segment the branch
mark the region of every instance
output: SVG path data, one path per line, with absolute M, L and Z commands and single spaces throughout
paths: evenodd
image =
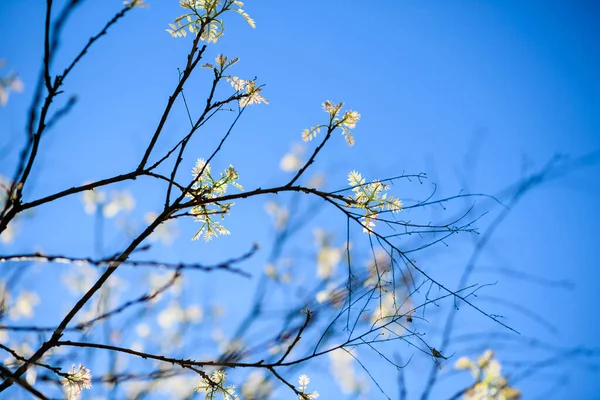
M 16 376 L 9 370 L 0 363 L 0 375 L 4 377 L 5 382 L 14 382 L 38 398 L 44 400 L 48 400 L 48 398 L 25 381 Z
M 302 312 L 306 314 L 306 318 L 304 323 L 299 330 L 294 340 L 290 345 L 287 350 L 284 354 L 276 363 L 277 364 L 281 364 L 290 353 L 299 341 L 301 339 L 301 335 L 304 330 L 307 326 L 311 318 L 311 312 L 307 307 L 306 309 L 302 311 Z
M 160 135 L 172 108 L 177 98 L 183 89 L 185 83 L 198 63 L 201 59 L 206 47 L 204 44 L 198 52 L 198 45 L 203 30 L 200 30 L 193 41 L 192 48 L 187 58 L 187 64 L 175 89 L 169 99 L 166 107 L 162 115 L 158 125 L 152 137 L 143 157 L 138 166 L 137 171 L 141 171 L 143 170 Z M 198 53 L 194 60 L 197 51 Z
M 337 127 L 337 125 L 331 125 L 331 122 L 329 126 L 328 126 L 326 134 L 324 138 L 314 151 L 309 159 L 305 164 L 290 181 L 286 186 L 291 187 L 301 176 L 314 161 L 318 153 L 319 153 L 330 138 L 332 133 Z
M 121 262 L 122 265 L 137 267 L 153 267 L 171 270 L 183 270 L 185 269 L 209 272 L 217 270 L 224 270 L 241 275 L 245 277 L 250 277 L 249 273 L 240 269 L 231 267 L 231 265 L 247 260 L 257 252 L 258 248 L 255 244 L 251 250 L 239 257 L 230 259 L 218 264 L 210 265 L 203 265 L 195 263 L 171 263 L 147 260 L 126 260 Z M 85 258 L 78 258 L 59 255 L 47 255 L 40 253 L 31 253 L 27 254 L 21 254 L 5 256 L 0 256 L 0 262 L 23 262 L 21 261 L 68 263 L 79 264 L 88 264 L 96 266 L 109 265 L 119 260 L 115 257 L 99 259 Z

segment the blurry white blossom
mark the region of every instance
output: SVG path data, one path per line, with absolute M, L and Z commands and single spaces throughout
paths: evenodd
M 22 357 L 27 358 L 34 354 L 34 352 L 30 345 L 26 342 L 22 342 L 17 344 L 12 343 L 10 347 L 15 353 Z M 7 367 L 11 368 L 17 365 L 20 365 L 21 361 L 16 359 L 12 355 L 8 355 L 3 361 L 3 364 Z
M 277 277 L 277 271 L 274 265 L 270 264 L 267 264 L 265 267 L 265 276 L 266 274 L 269 278 L 274 279 Z
M 115 274 L 114 274 L 109 277 L 107 281 L 107 285 L 112 291 L 111 297 L 115 297 L 115 292 L 120 291 L 126 291 L 129 286 L 129 281 Z
M 178 302 L 173 301 L 159 313 L 157 317 L 157 321 L 159 326 L 165 329 L 170 328 L 176 324 L 184 321 L 186 316 L 185 311 L 181 307 Z
M 316 293 L 316 300 L 320 303 L 329 302 L 334 308 L 339 308 L 344 305 L 345 302 L 348 297 L 348 291 L 345 287 L 341 287 L 333 282 L 329 282 L 326 287 L 326 288 Z
M 501 364 L 494 357 L 494 353 L 490 350 L 486 350 L 475 362 L 466 357 L 459 358 L 455 364 L 455 368 L 461 370 L 470 370 L 470 371 L 476 383 L 464 393 L 463 400 L 487 400 L 491 399 L 498 400 L 516 400 L 521 398 L 520 390 L 509 386 L 507 378 L 502 375 L 501 370 Z
M 98 204 L 104 204 L 106 201 L 106 194 L 104 191 L 97 189 L 89 190 L 83 192 L 81 196 L 82 204 L 83 202 L 85 212 L 90 215 L 94 214 L 96 212 Z M 86 185 L 89 182 L 85 182 Z
M 24 87 L 23 83 L 15 72 L 11 72 L 4 76 L 0 76 L 0 106 L 4 106 L 7 104 L 10 92 L 22 92 Z M 5 61 L 0 59 L 0 68 L 4 67 Z
M 365 393 L 367 383 L 364 378 L 357 376 L 356 372 L 354 368 L 356 354 L 356 350 L 354 349 L 347 351 L 341 349 L 337 349 L 329 353 L 330 361 L 330 371 L 343 393 L 350 394 Z
M 12 243 L 16 234 L 15 226 L 12 220 L 0 235 L 0 242 L 6 244 Z M 2 207 L 10 189 L 11 181 L 7 178 L 0 174 L 0 209 Z M 2 61 L 0 59 L 0 64 Z
M 0 316 L 4 315 L 6 312 L 9 306 L 10 302 L 10 292 L 9 292 L 5 282 L 4 281 L 0 281 Z
M 148 337 L 150 335 L 151 331 L 151 329 L 149 325 L 145 323 L 141 323 L 136 326 L 136 332 L 139 337 L 144 338 Z
M 265 211 L 273 218 L 275 229 L 279 231 L 283 230 L 287 224 L 289 217 L 289 210 L 284 206 L 282 206 L 277 203 L 273 201 L 268 201 L 265 205 Z
M 292 275 L 290 273 L 286 272 L 280 275 L 280 281 L 283 283 L 288 284 L 290 283 L 292 279 Z
M 381 326 L 386 325 L 387 329 L 399 335 L 405 330 L 400 323 L 394 323 L 391 321 L 398 321 L 405 315 L 409 315 L 414 308 L 414 304 L 404 297 L 391 292 L 387 292 L 377 304 L 370 318 L 370 322 L 375 326 Z
M 391 270 L 392 266 L 390 256 L 386 251 L 379 249 L 375 251 L 374 257 L 367 264 L 368 277 L 364 283 L 364 287 L 375 286 L 384 287 L 389 286 L 392 282 L 393 278 Z
M 193 382 L 190 377 L 186 376 L 176 375 L 160 380 L 156 388 L 153 388 L 152 392 L 159 392 L 166 396 L 162 398 L 166 398 L 174 400 L 181 400 L 193 398 L 194 387 L 193 389 Z
M 24 290 L 19 295 L 15 300 L 9 310 L 9 318 L 12 320 L 18 320 L 22 318 L 29 318 L 33 317 L 34 313 L 34 307 L 39 304 L 40 300 L 38 295 L 36 293 Z
M 301 157 L 305 150 L 305 146 L 299 143 L 295 143 L 292 147 L 291 151 L 285 154 L 280 161 L 280 167 L 282 171 L 289 172 L 293 172 L 299 170 L 303 166 L 304 162 Z
M 292 278 L 292 276 L 289 272 L 285 272 L 281 273 L 275 266 L 271 264 L 267 264 L 265 267 L 265 273 L 268 277 L 274 281 L 283 283 L 287 284 L 291 282 Z
M 98 270 L 88 264 L 83 264 L 69 270 L 62 275 L 61 279 L 63 283 L 70 292 L 75 295 L 81 295 L 87 292 L 96 281 L 98 274 Z
M 269 398 L 272 391 L 273 390 L 272 385 L 266 378 L 264 370 L 253 370 L 247 377 L 244 383 L 241 388 L 241 393 L 244 400 L 265 400 Z
M 108 197 L 104 191 L 97 189 L 92 190 L 84 191 L 81 198 L 83 203 L 85 212 L 90 215 L 95 213 L 100 206 L 102 213 L 106 218 L 112 218 L 122 211 L 131 212 L 135 206 L 135 199 L 129 190 L 113 190 Z
M 26 374 L 25 378 L 26 382 L 30 385 L 35 385 L 35 384 L 37 380 L 37 367 L 33 366 L 30 366 L 27 371 Z
M 168 271 L 163 273 L 152 271 L 149 277 L 150 294 L 153 294 L 162 288 L 175 278 L 175 272 Z M 179 297 L 182 292 L 182 280 L 180 276 L 169 286 L 168 291 L 173 297 Z M 162 293 L 155 297 L 151 302 L 158 302 L 164 293 L 163 291 Z
M 220 341 L 219 346 L 219 352 L 225 356 L 223 357 L 232 361 L 239 359 L 242 354 L 246 351 L 246 346 L 245 342 L 241 339 L 228 340 L 223 336 Z
M 332 236 L 321 229 L 316 229 L 314 232 L 316 243 L 319 249 L 317 255 L 317 276 L 322 279 L 326 279 L 331 277 L 340 261 L 345 247 L 336 248 L 332 247 L 331 243 L 332 241 Z
M 197 305 L 191 305 L 186 308 L 185 313 L 186 320 L 193 323 L 200 323 L 203 317 L 203 309 Z
M 149 6 L 143 2 L 146 0 L 125 0 L 127 1 L 123 1 L 123 5 L 129 8 L 139 7 L 140 8 L 146 8 Z
M 122 190 L 120 191 L 112 191 L 110 195 L 110 201 L 104 205 L 103 211 L 103 215 L 107 218 L 112 218 L 116 216 L 119 212 L 124 211 L 130 212 L 134 209 L 135 205 L 135 200 L 133 196 L 130 191 L 126 190 Z
M 170 328 L 180 323 L 187 323 L 185 322 L 197 323 L 201 321 L 203 316 L 203 311 L 198 305 L 191 305 L 184 309 L 181 306 L 178 301 L 171 301 L 169 305 L 160 312 L 157 317 L 157 324 L 164 329 Z
M 125 389 L 126 398 L 130 399 L 137 398 L 148 388 L 148 384 L 146 382 L 138 381 L 126 381 L 123 385 Z
M 16 235 L 16 232 L 15 225 L 12 221 L 8 223 L 8 224 L 4 231 L 0 234 L 0 242 L 1 242 L 7 245 L 12 243 L 13 242 Z
M 292 335 L 286 334 L 280 336 L 277 340 L 271 343 L 271 347 L 268 348 L 269 353 L 274 355 L 282 353 L 288 350 L 292 344 L 295 338 Z M 294 354 L 293 350 L 290 354 Z

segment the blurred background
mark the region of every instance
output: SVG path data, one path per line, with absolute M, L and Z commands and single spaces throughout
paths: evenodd
M 479 234 L 461 234 L 410 255 L 420 267 L 454 288 L 476 245 L 493 226 L 494 230 L 468 282 L 491 285 L 478 292 L 477 304 L 522 334 L 515 347 L 490 335 L 511 333 L 486 317 L 461 305 L 455 335 L 474 335 L 478 344 L 467 337 L 440 372 L 440 382 L 430 398 L 444 399 L 471 382 L 467 372 L 457 373 L 451 368 L 460 355 L 474 356 L 491 347 L 508 375 L 518 376 L 531 367 L 539 372 L 514 383 L 526 398 L 598 399 L 596 357 L 584 356 L 600 346 L 598 248 L 594 232 L 600 218 L 600 92 L 598 39 L 600 10 L 595 2 L 411 2 L 309 1 L 301 4 L 266 0 L 247 3 L 245 9 L 258 25 L 254 31 L 237 15 L 226 16 L 226 35 L 205 51 L 208 62 L 220 53 L 241 59 L 231 72 L 244 79 L 256 78 L 270 104 L 248 108 L 213 164 L 214 172 L 234 164 L 245 190 L 284 184 L 294 175 L 281 169 L 283 157 L 307 159 L 316 143 L 302 144 L 300 131 L 327 120 L 319 105 L 325 100 L 340 101 L 363 116 L 355 129 L 356 144 L 351 148 L 335 136 L 306 176 L 307 181 L 323 174 L 325 190 L 345 189 L 348 171 L 359 170 L 367 180 L 426 172 L 427 180 L 397 181 L 389 191 L 409 205 L 434 193 L 435 199 L 470 193 L 494 195 L 506 204 L 522 182 L 555 160 L 553 172 L 514 205 L 498 227 L 493 223 L 504 208 L 486 197 L 470 197 L 427 207 L 414 216 L 423 223 L 445 220 L 472 206 Z M 148 0 L 149 8 L 134 10 L 94 46 L 65 84 L 59 103 L 76 94 L 78 103 L 69 115 L 47 133 L 24 198 L 31 200 L 71 187 L 135 169 L 182 69 L 192 38 L 172 38 L 164 28 L 182 13 L 177 1 Z M 187 304 L 197 304 L 204 317 L 186 307 L 200 331 L 224 341 L 239 323 L 269 260 L 277 230 L 267 211 L 294 202 L 294 195 L 239 200 L 223 223 L 232 233 L 209 242 L 190 241 L 198 227 L 191 221 L 179 221 L 155 239 L 145 257 L 176 262 L 216 263 L 244 253 L 258 242 L 260 251 L 240 266 L 254 275 L 251 280 L 222 273 L 188 275 L 182 287 Z M 19 219 L 12 237 L 2 237 L 1 254 L 15 254 L 40 250 L 52 254 L 103 257 L 121 251 L 131 233 L 140 230 L 148 213 L 159 211 L 164 201 L 159 182 L 120 184 L 106 190 L 107 203 L 126 193 L 115 211 L 103 214 L 81 196 L 72 196 L 36 209 Z M 0 109 L 0 175 L 11 177 L 24 141 L 27 110 L 42 62 L 44 3 L 4 0 L 0 4 L 0 59 L 6 60 L 1 76 L 17 71 L 24 90 L 10 92 L 6 105 Z M 319 213 L 292 237 L 275 267 L 300 286 L 315 280 L 315 261 L 319 248 L 314 229 L 331 231 L 334 248 L 346 248 L 346 219 L 332 208 L 303 198 L 304 210 Z M 20 323 L 51 325 L 79 298 L 78 290 L 57 291 L 57 285 L 85 286 L 76 266 L 30 265 L 15 290 L 36 291 L 35 315 L 22 314 Z M 122 5 L 118 0 L 98 2 L 84 1 L 67 24 L 52 71 L 56 75 Z M 198 158 L 208 158 L 233 116 L 224 112 L 212 121 L 192 141 L 180 175 L 186 177 Z M 418 398 L 434 360 L 405 345 L 395 344 L 404 362 L 414 355 L 403 374 L 409 399 Z M 362 348 L 370 371 L 391 399 L 400 396 L 397 369 Z M 178 101 L 155 152 L 164 153 L 185 134 L 189 124 L 184 105 Z M 186 86 L 185 93 L 191 112 L 202 109 L 213 72 L 200 69 Z M 323 398 L 335 398 L 341 389 L 330 379 L 326 360 L 304 371 Z M 425 316 L 428 341 L 435 345 L 449 309 L 432 307 Z M 123 280 L 122 295 L 142 290 L 153 275 L 125 271 L 116 278 Z M 356 245 L 357 262 L 367 263 L 370 256 L 368 242 L 356 227 L 347 237 Z M 356 364 L 356 374 L 369 383 L 364 398 L 386 398 Z M 280 288 L 273 296 L 273 308 L 292 306 L 280 298 L 288 289 Z M 4 264 L 3 280 L 20 266 Z M 291 398 L 281 387 L 274 398 Z M 121 339 L 123 345 L 132 346 L 140 339 Z M 399 243 L 412 249 L 418 240 Z M 337 272 L 343 277 L 343 260 Z

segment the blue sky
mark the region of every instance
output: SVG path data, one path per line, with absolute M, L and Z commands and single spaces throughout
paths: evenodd
M 557 153 L 573 158 L 600 150 L 600 79 L 598 6 L 590 2 L 532 1 L 528 2 L 418 1 L 359 2 L 351 1 L 306 2 L 301 5 L 281 0 L 246 1 L 246 10 L 258 22 L 255 31 L 234 15 L 228 17 L 226 35 L 206 52 L 211 60 L 218 53 L 241 58 L 235 74 L 267 84 L 263 92 L 271 104 L 247 110 L 230 143 L 215 162 L 218 170 L 233 162 L 246 189 L 282 183 L 288 176 L 279 170 L 279 160 L 300 137 L 301 130 L 324 120 L 319 104 L 326 99 L 343 102 L 363 115 L 355 133 L 356 145 L 349 149 L 341 139 L 333 141 L 315 168 L 327 172 L 329 190 L 344 187 L 347 172 L 356 168 L 368 178 L 383 178 L 404 172 L 427 172 L 430 182 L 438 183 L 438 195 L 448 196 L 463 191 L 493 194 L 546 164 Z M 70 116 L 47 135 L 29 196 L 34 197 L 120 172 L 136 165 L 181 68 L 190 39 L 173 39 L 163 30 L 180 12 L 176 1 L 148 0 L 150 8 L 137 10 L 97 44 L 64 87 L 68 94 L 77 94 L 79 103 Z M 475 274 L 473 281 L 500 282 L 488 293 L 525 306 L 557 325 L 557 333 L 542 332 L 539 325 L 509 309 L 498 309 L 524 336 L 541 337 L 565 346 L 600 347 L 600 326 L 595 315 L 599 299 L 598 248 L 593 229 L 600 218 L 600 164 L 594 164 L 542 185 L 519 203 L 496 233 L 480 264 L 492 267 L 507 267 L 547 279 L 572 281 L 574 290 L 528 284 L 502 275 Z M 25 93 L 11 95 L 8 106 L 0 110 L 0 145 L 10 144 L 13 151 L 0 162 L 0 174 L 10 175 L 21 142 L 26 110 L 41 61 L 43 6 L 37 3 L 8 0 L 0 4 L 0 54 L 25 82 Z M 92 219 L 82 225 L 83 213 L 63 213 L 81 206 L 76 198 L 43 208 L 25 225 L 33 232 L 3 251 L 22 251 L 37 243 L 49 252 L 92 251 Z M 269 232 L 262 206 L 266 198 L 243 203 L 228 226 L 233 235 L 208 245 L 186 242 L 194 233 L 192 224 L 179 225 L 182 244 L 160 250 L 156 256 L 193 259 L 199 250 L 204 260 L 219 260 L 232 249 L 243 251 L 254 241 L 268 244 Z M 85 2 L 70 22 L 55 65 L 62 65 L 119 9 L 121 1 Z M 438 252 L 425 253 L 427 268 L 450 282 L 469 255 L 469 240 L 460 239 Z M 569 379 L 554 398 L 596 399 L 595 375 L 576 362 Z M 205 156 L 219 136 L 208 134 L 220 125 L 210 124 L 204 137 L 194 142 L 186 166 Z M 185 90 L 192 109 L 202 106 L 207 71 L 200 71 Z M 521 385 L 527 399 L 543 394 L 554 374 Z M 179 105 L 167 127 L 175 138 L 188 126 L 184 109 Z M 137 211 L 154 209 L 161 204 L 148 193 L 136 192 Z M 416 198 L 411 185 L 398 185 L 394 193 L 402 198 Z M 469 316 L 466 320 L 486 331 L 496 328 L 481 317 Z M 416 361 L 415 378 L 430 370 L 425 360 Z M 343 241 L 343 219 L 329 221 Z M 118 235 L 107 244 L 108 252 L 118 250 Z M 483 229 L 492 220 L 492 214 L 481 222 Z M 431 210 L 432 217 L 443 215 L 440 210 Z M 157 148 L 168 149 L 168 139 Z

